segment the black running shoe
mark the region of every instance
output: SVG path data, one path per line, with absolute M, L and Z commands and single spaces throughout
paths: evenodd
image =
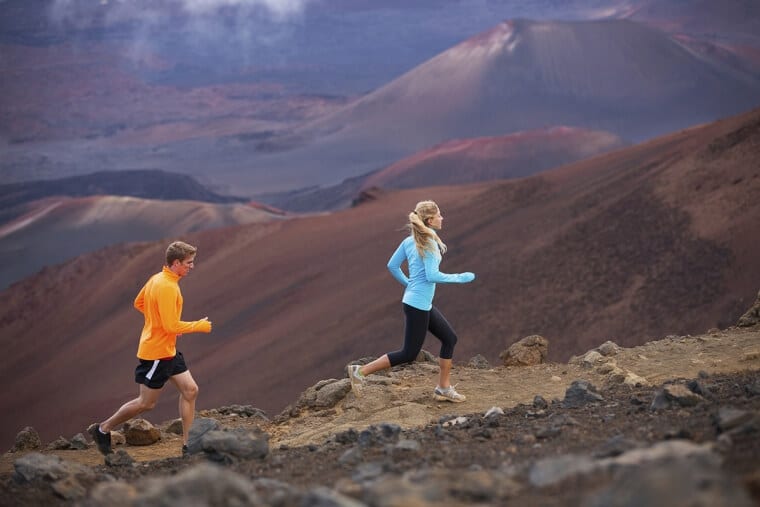
M 113 453 L 111 445 L 111 433 L 104 434 L 100 430 L 98 425 L 94 425 L 90 432 L 93 439 L 96 444 L 98 449 L 103 455 L 107 455 Z
M 183 445 L 182 448 L 182 457 L 185 458 L 190 456 L 190 453 L 187 445 Z

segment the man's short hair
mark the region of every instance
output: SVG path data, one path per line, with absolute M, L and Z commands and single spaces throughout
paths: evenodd
M 183 261 L 190 256 L 196 254 L 197 248 L 187 243 L 180 241 L 175 241 L 169 245 L 166 251 L 166 265 L 171 267 L 175 260 Z

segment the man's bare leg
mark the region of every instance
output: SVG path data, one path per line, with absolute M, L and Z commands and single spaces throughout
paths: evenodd
M 193 423 L 195 412 L 195 404 L 199 389 L 189 370 L 180 374 L 169 377 L 180 393 L 179 400 L 179 413 L 182 421 L 183 431 L 183 445 L 187 445 L 189 436 L 189 432 Z
M 119 408 L 115 414 L 100 424 L 99 428 L 103 433 L 107 433 L 117 426 L 140 414 L 153 408 L 158 400 L 162 389 L 152 389 L 140 383 L 138 397 L 126 403 Z

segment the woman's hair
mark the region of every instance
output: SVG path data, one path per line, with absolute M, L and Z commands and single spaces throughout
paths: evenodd
M 417 251 L 421 257 L 424 257 L 426 251 L 433 251 L 434 246 L 430 239 L 434 240 L 442 254 L 446 252 L 447 247 L 433 230 L 429 228 L 428 222 L 440 212 L 436 202 L 428 200 L 419 202 L 415 207 L 414 211 L 409 214 L 409 222 L 406 227 L 410 230 L 415 242 Z
M 171 267 L 175 259 L 182 262 L 189 256 L 196 254 L 197 248 L 191 245 L 181 241 L 175 241 L 169 245 L 166 251 L 166 265 Z

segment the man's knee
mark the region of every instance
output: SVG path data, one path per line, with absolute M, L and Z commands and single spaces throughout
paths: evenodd
M 184 398 L 189 401 L 195 400 L 197 398 L 199 391 L 199 386 L 195 383 L 191 384 L 183 387 L 181 393 Z
M 138 407 L 139 405 L 140 412 L 143 412 L 151 410 L 156 406 L 157 400 L 155 399 L 147 399 L 139 398 L 138 403 Z

